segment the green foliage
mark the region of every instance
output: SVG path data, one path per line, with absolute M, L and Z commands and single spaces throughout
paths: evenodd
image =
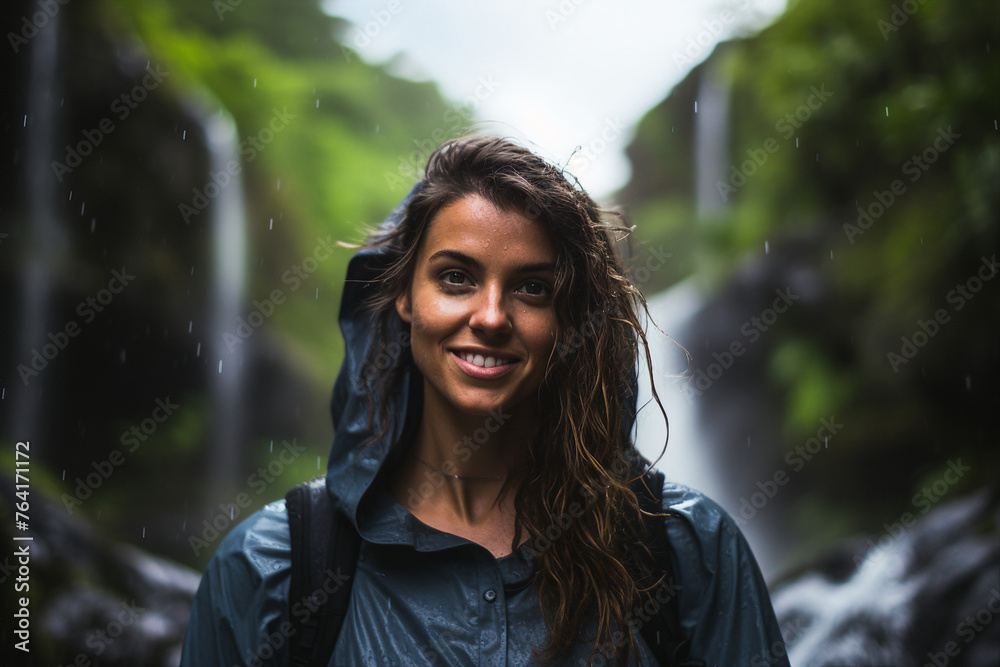
M 1000 245 L 1000 135 L 998 131 L 1000 64 L 995 30 L 1000 12 L 995 2 L 926 0 L 908 15 L 897 1 L 848 0 L 841 2 L 791 2 L 785 14 L 758 35 L 721 46 L 641 122 L 629 152 L 636 178 L 623 193 L 641 238 L 690 249 L 687 270 L 723 290 L 741 266 L 778 261 L 761 255 L 765 241 L 773 249 L 788 246 L 818 277 L 823 299 L 785 319 L 769 340 L 768 376 L 784 402 L 783 430 L 790 442 L 809 432 L 820 418 L 834 414 L 847 424 L 823 475 L 816 475 L 801 517 L 843 526 L 843 517 L 825 509 L 834 501 L 853 505 L 855 526 L 899 510 L 894 503 L 949 456 L 962 454 L 977 462 L 966 487 L 993 482 L 1000 458 L 994 446 L 999 429 L 982 418 L 994 409 L 1000 388 L 995 328 L 1000 280 L 986 278 L 975 298 L 957 298 L 955 290 L 972 280 Z M 721 212 L 694 222 L 694 184 L 682 172 L 694 173 L 694 137 L 691 104 L 702 76 L 711 71 L 727 83 L 730 95 L 729 158 L 724 179 L 770 141 L 776 148 L 727 194 Z M 947 318 L 909 358 L 901 355 L 906 340 L 922 340 L 922 327 L 941 310 Z M 844 493 L 844 479 L 855 479 L 859 493 Z M 686 276 L 663 273 L 669 284 Z M 670 128 L 683 128 L 684 137 L 669 134 Z
M 292 362 L 314 378 L 318 390 L 327 391 L 343 351 L 336 324 L 341 285 L 350 251 L 336 247 L 307 280 L 295 283 L 288 273 L 314 255 L 320 239 L 330 243 L 361 240 L 365 228 L 378 223 L 394 207 L 416 179 L 413 170 L 400 170 L 409 147 L 431 134 L 446 107 L 433 85 L 408 82 L 389 76 L 379 67 L 367 65 L 335 40 L 344 24 L 320 11 L 319 3 L 245 2 L 219 9 L 211 3 L 113 0 L 114 16 L 135 30 L 153 56 L 171 72 L 170 83 L 181 97 L 194 96 L 233 115 L 244 147 L 268 136 L 270 123 L 279 114 L 289 118 L 285 127 L 243 164 L 250 236 L 248 303 L 281 288 L 289 300 L 264 327 L 276 341 L 293 344 Z M 400 178 L 398 187 L 388 187 L 386 173 Z

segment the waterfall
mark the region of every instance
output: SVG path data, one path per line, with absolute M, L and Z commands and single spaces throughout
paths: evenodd
M 240 409 L 243 377 L 242 346 L 228 347 L 222 334 L 233 331 L 240 314 L 245 281 L 246 247 L 245 211 L 242 178 L 229 172 L 226 165 L 232 160 L 239 164 L 237 133 L 234 120 L 226 112 L 211 113 L 201 108 L 195 108 L 193 115 L 200 123 L 204 132 L 211 174 L 227 174 L 230 182 L 220 186 L 208 209 L 212 248 L 212 284 L 209 305 L 207 336 L 209 387 L 212 422 L 209 445 L 209 464 L 212 478 L 217 480 L 214 492 L 227 495 L 235 488 L 239 461 L 239 443 L 243 419 Z
M 724 203 L 716 186 L 717 181 L 725 181 L 727 177 L 729 105 L 729 91 L 727 86 L 720 81 L 715 71 L 714 60 L 709 60 L 703 67 L 699 80 L 694 127 L 695 131 L 695 201 L 698 220 L 720 213 L 724 208 Z
M 58 187 L 50 165 L 55 148 L 58 66 L 59 12 L 56 12 L 32 40 L 25 126 L 26 214 L 27 228 L 26 232 L 20 296 L 19 332 L 17 346 L 20 363 L 30 367 L 31 350 L 40 349 L 48 342 L 46 335 L 53 324 L 51 308 L 53 279 L 61 261 L 68 250 L 69 241 L 57 211 Z M 39 418 L 45 375 L 43 370 L 36 376 L 30 376 L 26 387 L 18 376 L 10 422 L 12 426 L 11 439 L 28 439 L 38 435 Z
M 693 330 L 693 322 L 706 305 L 706 297 L 691 278 L 648 300 L 650 315 L 656 326 L 674 340 L 649 327 L 650 350 L 657 390 L 669 420 L 669 447 L 657 466 L 671 480 L 697 489 L 716 501 L 734 518 L 739 512 L 738 482 L 753 482 L 744 478 L 747 469 L 739 464 L 741 453 L 734 452 L 739 442 L 714 442 L 719 437 L 711 435 L 704 420 L 716 418 L 704 412 L 703 399 L 683 374 L 705 364 L 704 356 L 696 356 L 691 369 L 681 345 L 701 353 L 705 332 Z M 727 179 L 728 154 L 729 92 L 714 71 L 711 60 L 703 66 L 699 80 L 697 106 L 693 107 L 695 179 L 693 196 L 699 221 L 708 220 L 724 212 L 725 206 L 716 187 L 717 181 Z M 640 375 L 638 402 L 645 407 L 637 417 L 636 440 L 639 450 L 645 457 L 654 459 L 659 455 L 666 433 L 662 417 L 654 404 L 646 404 L 652 396 L 643 365 Z M 758 519 L 754 524 L 742 526 L 765 576 L 773 574 L 779 558 L 775 548 L 766 541 L 764 531 L 769 525 L 767 519 Z
M 699 425 L 697 398 L 683 392 L 685 379 L 679 377 L 689 369 L 686 355 L 679 345 L 650 327 L 649 339 L 654 378 L 658 394 L 669 419 L 669 445 L 664 456 L 656 466 L 671 480 L 696 488 L 717 499 L 723 491 L 722 480 L 705 447 L 707 437 Z M 683 344 L 688 323 L 700 309 L 704 300 L 693 282 L 689 280 L 647 300 L 651 318 L 657 327 Z M 659 456 L 667 431 L 662 416 L 653 404 L 645 404 L 653 398 L 644 362 L 640 370 L 638 402 L 640 406 L 646 405 L 637 416 L 637 445 L 642 455 L 651 460 Z

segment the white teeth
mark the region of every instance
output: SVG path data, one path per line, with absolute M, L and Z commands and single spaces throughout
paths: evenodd
M 505 365 L 512 363 L 508 360 L 505 360 L 490 356 L 485 357 L 482 355 L 471 353 L 464 353 L 460 356 L 467 362 L 483 368 L 490 368 Z

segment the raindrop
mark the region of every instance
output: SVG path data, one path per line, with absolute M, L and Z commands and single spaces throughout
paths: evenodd
M 26 127 L 27 115 L 25 115 L 23 121 L 23 127 Z
M 96 218 L 92 218 L 91 231 L 93 233 L 95 232 L 96 222 Z
M 694 102 L 694 113 L 697 114 L 698 112 L 698 103 L 696 99 Z
M 834 253 L 832 249 L 830 251 L 830 259 L 832 260 L 834 257 Z
M 85 201 L 84 201 L 81 206 L 81 211 L 80 215 L 82 216 L 84 214 L 85 208 Z
M 62 108 L 63 107 L 65 98 L 61 98 L 60 103 L 60 108 Z
M 144 540 L 146 530 L 145 527 L 143 527 L 142 532 L 142 537 Z
M 970 375 L 966 375 L 965 381 L 967 391 L 971 391 L 971 377 Z
M 748 449 L 751 445 L 751 439 L 749 435 L 747 438 L 747 443 Z
M 62 479 L 64 482 L 66 474 L 66 470 L 64 468 L 62 475 Z
M 192 331 L 193 325 L 193 321 L 189 321 L 189 328 L 188 332 L 191 333 Z
M 193 276 L 194 272 L 194 266 L 191 267 L 190 275 Z
M 886 117 L 888 117 L 889 113 L 888 111 L 888 107 L 886 105 L 885 110 Z
M 253 85 L 254 88 L 258 87 L 257 86 L 257 78 L 254 78 Z
M 276 189 L 279 190 L 280 190 L 280 179 L 277 180 L 277 185 Z
M 273 229 L 273 218 L 270 218 L 269 225 L 269 230 Z
M 234 518 L 234 506 L 231 505 L 231 514 L 230 519 L 233 520 Z
M 269 451 L 273 453 L 273 438 L 270 442 L 270 449 Z
M 376 134 L 378 135 L 380 132 L 380 124 L 376 124 L 375 131 Z
M 318 286 L 316 289 L 316 293 L 315 297 L 318 301 Z
M 317 456 L 317 469 L 320 469 L 320 456 Z
M 799 141 L 798 137 L 796 137 L 795 141 L 795 145 L 797 149 L 799 146 Z
M 71 202 L 72 198 L 73 192 L 71 189 L 69 192 L 69 199 Z
M 182 140 L 186 140 L 186 131 L 185 129 L 182 133 Z
M 196 350 L 196 357 L 200 357 L 200 352 L 201 344 L 200 341 L 197 345 Z
M 825 436 L 824 440 L 824 444 L 825 448 L 828 448 L 828 436 Z
M 125 364 L 126 360 L 126 349 L 121 347 L 120 352 L 120 362 L 121 364 Z
M 764 243 L 765 254 L 769 254 L 769 243 L 770 242 L 766 241 Z
M 218 371 L 221 375 L 222 369 L 223 361 L 220 359 L 219 362 Z
M 316 107 L 318 110 L 319 105 L 319 101 L 317 98 L 316 103 Z

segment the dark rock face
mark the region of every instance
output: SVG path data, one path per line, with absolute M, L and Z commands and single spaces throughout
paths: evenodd
M 30 633 L 29 657 L 13 648 L 11 640 L 3 643 L 0 655 L 7 655 L 2 664 L 25 664 L 25 656 L 42 665 L 98 664 L 109 666 L 177 667 L 191 604 L 201 575 L 194 571 L 127 545 L 112 542 L 79 518 L 68 515 L 62 506 L 45 500 L 39 492 L 31 494 L 31 541 L 13 542 L 4 530 L 6 544 L 27 545 L 29 556 Z M 15 501 L 13 480 L 3 476 L 0 481 L 0 515 L 6 516 Z M 0 613 L 10 619 L 17 608 L 14 587 L 4 583 L 0 592 Z M 11 557 L 2 566 L 12 580 L 17 567 Z M 5 528 L 14 523 L 4 520 Z
M 985 490 L 943 506 L 919 520 L 905 513 L 879 536 L 847 543 L 828 553 L 820 563 L 780 584 L 772 599 L 789 648 L 790 662 L 798 667 L 993 667 L 1000 662 L 1000 541 L 997 530 L 998 491 Z

